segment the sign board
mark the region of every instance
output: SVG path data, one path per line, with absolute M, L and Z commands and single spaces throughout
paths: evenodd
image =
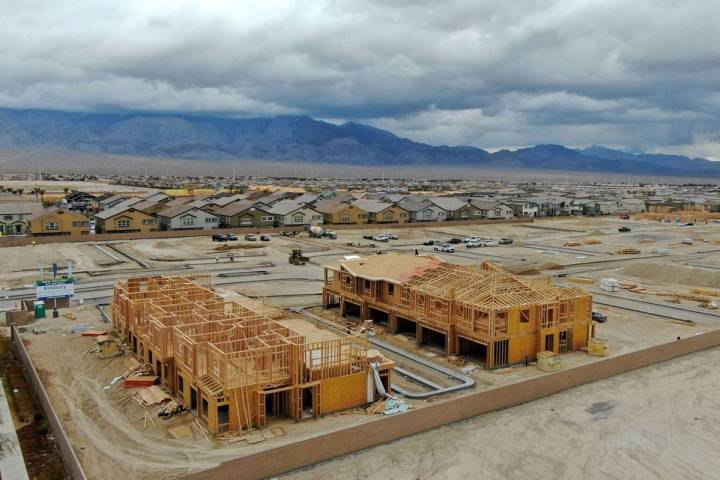
M 44 280 L 36 282 L 36 299 L 41 300 L 67 297 L 69 298 L 74 296 L 74 288 L 75 284 L 73 279 L 56 279 L 54 280 Z

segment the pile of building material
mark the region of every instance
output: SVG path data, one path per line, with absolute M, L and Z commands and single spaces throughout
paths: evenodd
M 622 288 L 635 293 L 647 293 L 647 289 L 644 287 L 634 283 L 626 282 L 619 282 L 619 286 Z
M 617 255 L 637 255 L 642 254 L 640 250 L 634 247 L 626 247 L 619 249 L 614 253 Z
M 558 371 L 561 367 L 561 359 L 560 355 L 550 351 L 542 351 L 537 353 L 537 364 L 540 369 L 546 372 Z
M 572 283 L 587 284 L 594 284 L 596 279 L 584 277 L 571 276 L 573 275 L 566 277 L 568 281 Z
M 618 292 L 620 288 L 620 285 L 617 279 L 611 278 L 602 278 L 600 282 L 600 289 L 611 292 Z
M 693 288 L 689 291 L 693 294 L 714 297 L 720 297 L 720 290 L 713 289 L 699 288 Z
M 388 397 L 372 404 L 365 409 L 364 413 L 374 415 L 374 414 L 391 415 L 405 412 L 409 409 L 409 405 L 402 400 L 396 397 Z
M 564 242 L 563 245 L 565 247 L 574 247 L 581 246 L 582 244 L 581 242 L 575 241 L 566 241 L 568 242 Z
M 601 244 L 602 242 L 601 240 L 590 238 L 586 238 L 588 239 L 584 239 L 582 243 L 586 245 L 592 245 Z
M 608 341 L 603 339 L 595 338 L 591 338 L 588 342 L 588 354 L 592 356 L 607 356 L 608 350 Z

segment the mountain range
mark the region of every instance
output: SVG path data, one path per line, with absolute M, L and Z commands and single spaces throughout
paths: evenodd
M 390 132 L 363 124 L 351 122 L 338 125 L 302 116 L 281 116 L 243 119 L 185 115 L 146 113 L 78 113 L 44 110 L 21 110 L 0 108 L 0 150 L 20 148 L 58 148 L 74 151 L 138 155 L 197 160 L 251 160 L 362 166 L 437 166 L 525 170 L 541 170 L 687 176 L 720 176 L 720 162 L 674 155 L 631 153 L 599 146 L 577 149 L 551 144 L 513 150 L 502 150 L 492 153 L 472 146 L 434 146 L 399 137 Z

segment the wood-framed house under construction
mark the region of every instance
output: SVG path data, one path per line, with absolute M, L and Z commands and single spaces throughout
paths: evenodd
M 448 354 L 471 354 L 490 369 L 535 360 L 539 351 L 562 353 L 587 346 L 591 322 L 592 298 L 588 292 L 574 288 L 564 288 L 552 285 L 549 278 L 527 279 L 517 276 L 487 261 L 477 265 L 458 265 L 445 262 L 434 256 L 417 256 L 395 253 L 367 257 L 347 259 L 325 267 L 323 302 L 325 306 L 339 305 L 343 316 L 354 310 L 363 320 L 372 319 L 378 322 L 387 322 L 390 333 L 407 332 L 415 337 L 417 343 L 440 343 Z
M 369 344 L 365 336 L 341 336 L 316 327 L 304 319 L 288 318 L 283 311 L 238 295 L 234 297 L 220 296 L 213 288 L 208 274 L 189 276 L 165 276 L 129 279 L 119 282 L 115 288 L 112 312 L 114 325 L 141 361 L 151 365 L 164 386 L 180 397 L 211 434 L 236 432 L 266 425 L 270 418 L 288 417 L 299 420 L 357 406 L 377 400 L 373 371 L 368 361 Z M 387 392 L 390 387 L 390 372 L 395 363 L 388 360 L 379 365 L 380 380 Z

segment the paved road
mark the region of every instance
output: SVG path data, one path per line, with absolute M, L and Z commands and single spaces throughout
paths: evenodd
M 213 271 L 213 285 L 218 286 L 227 286 L 248 283 L 254 283 L 278 281 L 323 282 L 322 276 L 302 269 L 292 273 L 271 273 L 267 270 L 253 270 L 241 269 L 235 270 Z M 86 302 L 100 303 L 111 298 L 114 286 L 118 279 L 84 283 L 76 285 L 74 300 L 82 300 Z M 8 308 L 13 306 L 17 300 L 34 298 L 35 294 L 34 288 L 13 290 L 5 294 L 8 298 L 0 299 L 0 308 Z M 132 273 L 125 276 L 127 278 L 137 276 L 137 273 Z
M 622 309 L 666 318 L 686 321 L 701 322 L 716 321 L 720 324 L 720 314 L 710 310 L 673 304 L 635 299 L 614 294 L 602 294 L 593 292 L 593 303 L 599 305 L 609 306 Z

